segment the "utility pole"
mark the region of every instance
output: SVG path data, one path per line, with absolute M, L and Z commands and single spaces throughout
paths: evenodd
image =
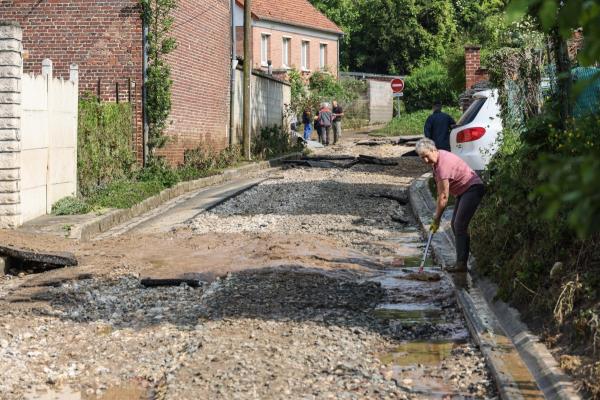
M 250 124 L 251 116 L 251 76 L 252 62 L 251 43 L 252 37 L 251 4 L 251 0 L 244 0 L 244 52 L 243 75 L 243 84 L 244 88 L 243 101 L 243 150 L 244 156 L 247 160 L 251 160 L 251 128 Z

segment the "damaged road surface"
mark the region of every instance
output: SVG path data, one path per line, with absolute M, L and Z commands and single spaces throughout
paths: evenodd
M 73 254 L 66 252 L 57 253 L 53 252 L 41 252 L 29 249 L 15 247 L 13 246 L 0 245 L 0 256 L 2 260 L 4 272 L 16 274 L 23 272 L 33 273 L 34 272 L 41 272 L 54 269 L 73 266 L 77 266 L 78 262 Z
M 418 160 L 398 157 L 406 148 L 393 144 L 362 147 L 347 139 L 341 145 L 320 149 L 313 160 L 342 163 L 365 155 L 386 161 L 380 164 L 358 163 L 347 168 L 315 168 L 303 166 L 276 172 L 278 179 L 267 179 L 207 210 L 199 210 L 184 223 L 155 217 L 156 235 L 116 229 L 113 237 L 73 246 L 81 265 L 79 278 L 51 275 L 58 285 L 42 285 L 55 270 L 36 277 L 6 277 L 0 284 L 0 362 L 4 369 L 0 387 L 1 399 L 430 399 L 493 398 L 497 396 L 482 355 L 470 339 L 448 278 L 432 266 L 425 275 L 415 274 L 424 245 L 405 197 L 408 184 L 425 170 Z M 28 297 L 31 301 L 14 303 L 11 299 Z M 36 288 L 35 296 L 24 292 Z

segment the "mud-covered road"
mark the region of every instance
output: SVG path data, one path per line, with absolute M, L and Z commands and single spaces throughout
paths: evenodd
M 0 399 L 425 399 L 496 398 L 482 355 L 470 339 L 447 278 L 433 267 L 423 276 L 414 273 L 424 245 L 405 197 L 409 183 L 426 170 L 418 159 L 399 157 L 410 148 L 392 145 L 358 146 L 349 138 L 342 145 L 318 151 L 316 155 L 371 155 L 398 161 L 396 166 L 357 164 L 344 169 L 344 160 L 324 168 L 299 167 L 266 172 L 265 180 L 208 211 L 198 211 L 192 219 L 174 224 L 172 218 L 153 220 L 156 233 L 122 229 L 119 235 L 87 243 L 70 242 L 56 238 L 0 233 L 0 239 L 15 245 L 75 252 L 81 266 L 39 274 L 0 278 L 0 365 L 4 368 L 0 385 Z M 201 280 L 199 287 L 179 286 L 146 288 L 139 282 L 143 278 L 184 278 Z

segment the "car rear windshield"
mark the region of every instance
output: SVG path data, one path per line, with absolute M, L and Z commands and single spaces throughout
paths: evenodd
M 485 98 L 479 98 L 474 101 L 462 116 L 459 120 L 456 125 L 459 126 L 465 125 L 473 121 L 480 110 L 483 106 L 487 99 Z

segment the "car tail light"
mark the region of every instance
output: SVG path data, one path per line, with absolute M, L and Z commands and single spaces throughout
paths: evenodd
M 469 142 L 477 140 L 483 136 L 486 132 L 485 128 L 479 127 L 471 127 L 473 128 L 468 128 L 458 132 L 456 139 L 457 143 L 462 143 Z

